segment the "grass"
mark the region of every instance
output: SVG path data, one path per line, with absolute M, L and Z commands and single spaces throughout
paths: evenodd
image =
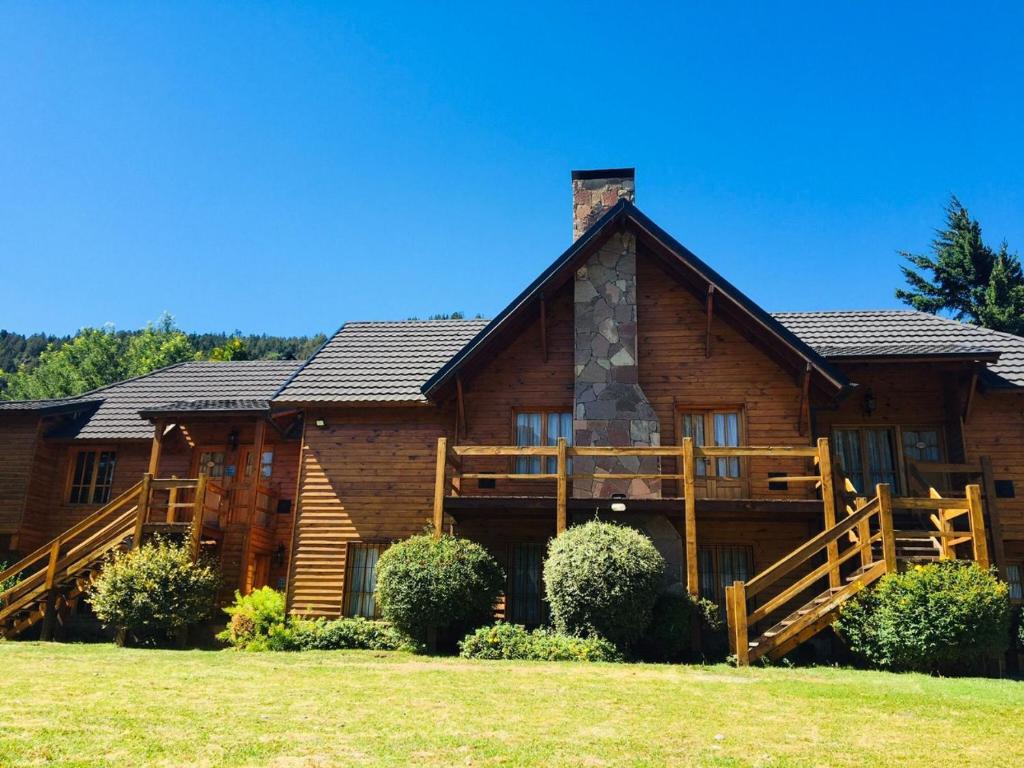
M 482 662 L 366 652 L 254 653 L 122 649 L 105 645 L 10 643 L 0 644 L 0 766 L 53 765 L 261 766 L 410 765 L 420 766 L 802 766 L 1024 766 L 1024 683 L 1003 680 L 949 679 L 832 669 L 751 669 L 555 663 Z

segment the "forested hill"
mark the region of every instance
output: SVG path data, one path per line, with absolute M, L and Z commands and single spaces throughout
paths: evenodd
M 44 398 L 69 396 L 184 360 L 306 359 L 325 339 L 324 335 L 283 337 L 263 334 L 217 333 L 186 333 L 175 327 L 173 318 L 165 316 L 155 325 L 133 331 L 87 328 L 72 336 L 59 336 L 40 333 L 28 335 L 0 329 L 0 399 Z

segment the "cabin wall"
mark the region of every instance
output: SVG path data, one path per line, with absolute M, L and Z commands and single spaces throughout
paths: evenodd
M 992 463 L 994 481 L 1012 481 L 1014 494 L 1012 498 L 997 497 L 996 501 L 1003 524 L 1007 558 L 1024 564 L 1024 392 L 995 392 L 979 393 L 975 398 L 966 427 L 967 449 L 969 461 L 974 462 L 987 455 Z
M 301 453 L 300 476 L 288 593 L 290 609 L 306 615 L 336 617 L 341 613 L 346 562 L 346 545 L 352 541 L 384 542 L 407 537 L 424 530 L 431 523 L 437 439 L 445 433 L 440 412 L 432 408 L 393 408 L 313 410 L 307 413 Z M 313 426 L 319 417 L 327 421 L 324 429 Z
M 0 555 L 6 553 L 8 541 L 13 549 L 22 547 L 15 539 L 21 525 L 32 474 L 39 421 L 39 415 L 19 415 L 5 416 L 0 433 L 0 456 L 4 457 L 0 465 L 0 538 L 0 545 Z

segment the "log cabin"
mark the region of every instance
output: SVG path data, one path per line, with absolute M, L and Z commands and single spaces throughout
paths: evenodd
M 1024 558 L 1024 445 L 1024 339 L 923 313 L 900 310 L 768 313 L 639 210 L 632 168 L 572 172 L 573 243 L 493 319 L 346 323 L 306 362 L 185 363 L 71 399 L 0 403 L 0 547 L 26 558 L 7 571 L 35 574 L 0 598 L 0 629 L 10 637 L 41 621 L 44 635 L 71 609 L 108 550 L 156 531 L 188 530 L 195 545 L 220 557 L 229 591 L 271 585 L 285 590 L 290 611 L 307 616 L 376 615 L 376 558 L 393 542 L 428 529 L 472 538 L 490 549 L 508 574 L 498 613 L 509 621 L 531 625 L 545 621 L 542 570 L 546 542 L 569 527 L 596 518 L 635 526 L 649 536 L 666 560 L 665 586 L 719 603 L 728 619 L 730 643 L 739 663 L 782 656 L 826 627 L 854 592 L 908 562 L 960 557 L 996 567 L 1020 602 Z

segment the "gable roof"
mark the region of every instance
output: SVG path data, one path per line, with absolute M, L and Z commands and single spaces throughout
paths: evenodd
M 774 317 L 824 355 L 832 359 L 857 358 L 956 357 L 983 360 L 989 362 L 983 378 L 988 387 L 1024 387 L 1024 338 L 913 310 L 867 310 L 863 311 L 802 312 L 776 313 Z
M 485 320 L 431 320 L 427 321 L 347 322 L 284 384 L 273 399 L 280 403 L 335 402 L 427 402 L 422 390 L 424 382 L 448 361 L 489 323 Z
M 737 306 L 747 318 L 813 368 L 838 392 L 848 389 L 851 385 L 844 375 L 817 352 L 657 225 L 624 197 L 610 209 L 517 297 L 423 385 L 423 393 L 429 396 L 450 381 L 461 367 L 484 347 L 519 313 L 532 304 L 561 279 L 565 279 L 578 263 L 585 259 L 613 228 L 629 221 L 639 228 L 651 242 L 660 248 L 679 265 L 686 268 L 715 288 L 716 296 L 723 296 Z
M 91 408 L 74 420 L 57 426 L 47 437 L 79 439 L 146 439 L 152 437 L 153 427 L 139 412 L 154 409 L 167 410 L 168 404 L 183 400 L 206 399 L 225 399 L 262 400 L 265 404 L 281 384 L 300 364 L 296 361 L 258 361 L 186 362 L 170 366 L 136 378 L 106 386 L 80 396 L 63 400 L 68 406 L 89 404 Z

